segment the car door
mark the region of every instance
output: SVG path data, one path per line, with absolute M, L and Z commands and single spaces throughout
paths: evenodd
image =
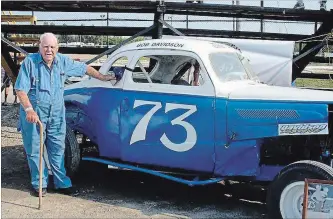
M 115 158 L 119 159 L 121 155 L 120 121 L 120 107 L 121 103 L 124 98 L 122 90 L 127 72 L 126 67 L 131 61 L 133 52 L 129 51 L 115 54 L 103 64 L 99 71 L 103 74 L 114 74 L 114 68 L 116 68 L 124 70 L 123 78 L 119 81 L 113 80 L 109 83 L 103 83 L 107 85 L 100 86 L 98 82 L 96 82 L 96 88 L 90 91 L 87 90 L 87 93 L 93 93 L 93 97 L 89 101 L 91 106 L 89 114 L 93 116 L 92 120 L 95 125 L 90 129 L 94 130 L 96 138 L 94 141 L 98 144 L 99 154 L 102 157 Z
M 214 109 L 215 93 L 214 88 L 202 62 L 196 54 L 190 52 L 170 50 L 157 50 L 139 50 L 134 56 L 130 65 L 133 71 L 129 72 L 124 82 L 124 98 L 121 105 L 121 119 L 122 159 L 130 162 L 155 165 L 158 166 L 208 172 L 212 172 L 214 167 Z M 174 83 L 175 76 L 173 74 L 179 74 L 187 63 L 191 63 L 185 60 L 196 60 L 200 65 L 199 86 L 189 86 L 185 80 L 190 79 L 189 75 L 184 74 L 180 80 Z

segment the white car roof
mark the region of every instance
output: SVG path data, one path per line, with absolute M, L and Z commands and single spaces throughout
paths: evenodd
M 132 50 L 158 49 L 171 49 L 181 51 L 188 51 L 193 52 L 197 54 L 216 52 L 239 52 L 239 51 L 227 45 L 222 43 L 214 42 L 203 40 L 192 39 L 186 38 L 182 38 L 180 39 L 159 39 L 147 40 L 131 43 L 123 46 L 114 52 L 117 53 Z

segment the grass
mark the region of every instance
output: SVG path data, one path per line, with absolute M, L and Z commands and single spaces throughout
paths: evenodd
M 299 87 L 303 87 L 320 88 L 333 88 L 333 77 L 332 80 L 328 79 L 311 79 L 303 78 L 299 78 L 297 79 L 296 80 L 296 86 Z

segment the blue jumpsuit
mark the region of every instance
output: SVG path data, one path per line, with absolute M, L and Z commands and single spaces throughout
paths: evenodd
M 44 130 L 43 134 L 51 170 L 54 176 L 54 184 L 56 189 L 61 188 L 67 188 L 72 186 L 70 178 L 66 176 L 66 171 L 64 165 L 64 156 L 66 128 L 64 98 L 63 99 L 64 87 L 64 83 L 67 76 L 83 76 L 86 72 L 87 65 L 85 63 L 74 61 L 68 57 L 58 53 L 50 69 L 44 61 L 40 53 L 35 53 L 27 56 L 21 66 L 15 85 L 15 89 L 26 92 L 33 107 L 42 122 Z M 23 142 L 26 153 L 31 176 L 31 183 L 34 189 L 38 189 L 39 185 L 39 149 L 40 145 L 39 128 L 37 124 L 30 123 L 26 121 L 26 114 L 21 104 L 20 110 L 19 127 L 22 133 Z M 48 183 L 48 169 L 44 160 L 43 162 L 43 188 L 46 188 Z

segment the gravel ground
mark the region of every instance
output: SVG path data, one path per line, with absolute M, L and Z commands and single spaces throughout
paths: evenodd
M 1 187 L 2 195 L 1 199 L 2 209 L 2 218 L 218 218 L 266 218 L 265 198 L 266 192 L 262 187 L 234 182 L 229 187 L 219 184 L 197 187 L 191 187 L 149 175 L 130 171 L 122 171 L 102 169 L 99 165 L 87 162 L 83 163 L 82 170 L 72 182 L 81 190 L 77 197 L 66 196 L 50 192 L 43 199 L 43 209 L 38 211 L 38 198 L 31 196 L 29 192 L 30 183 L 28 166 L 25 157 L 20 133 L 16 129 L 18 113 L 18 106 L 1 106 L 1 120 L 2 124 L 1 131 Z M 8 102 L 13 102 L 11 97 Z

